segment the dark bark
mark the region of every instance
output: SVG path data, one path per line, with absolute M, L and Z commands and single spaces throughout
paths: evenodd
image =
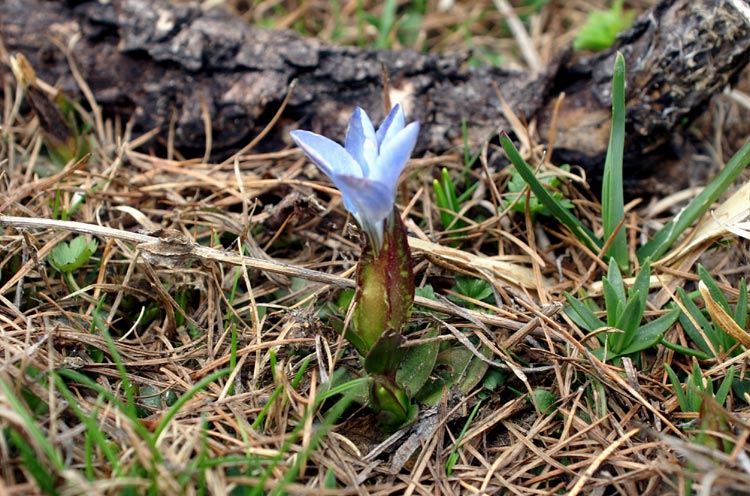
M 6 0 L 0 3 L 0 33 L 8 53 L 23 52 L 41 77 L 73 95 L 79 94 L 64 55 L 55 42 L 66 44 L 75 36 L 79 37 L 71 52 L 100 105 L 109 113 L 135 115 L 139 130 L 160 127 L 165 135 L 172 115 L 176 115 L 175 146 L 186 154 L 202 155 L 205 139 L 201 100 L 211 113 L 214 151 L 225 154 L 235 151 L 259 133 L 279 107 L 293 79 L 299 81 L 283 118 L 263 144 L 265 149 L 277 149 L 286 142 L 289 126 L 297 126 L 340 138 L 354 105 L 362 106 L 378 121 L 382 114 L 381 63 L 391 77 L 394 98 L 404 103 L 409 119 L 418 119 L 424 124 L 418 151 L 444 152 L 461 145 L 461 121 L 466 118 L 472 143 L 478 144 L 507 126 L 493 84 L 497 85 L 514 111 L 530 118 L 537 116 L 544 137 L 555 98 L 561 90 L 568 93 L 558 126 L 557 149 L 581 162 L 599 161 L 607 146 L 610 106 L 609 97 L 614 54 L 618 48 L 625 54 L 628 72 L 628 151 L 644 152 L 668 141 L 675 129 L 704 109 L 710 98 L 724 87 L 747 63 L 750 53 L 749 19 L 737 6 L 748 8 L 746 0 L 666 0 L 640 18 L 610 51 L 570 65 L 562 56 L 539 76 L 487 67 L 467 67 L 463 59 L 404 51 L 373 51 L 332 46 L 288 32 L 257 29 L 221 10 L 208 11 L 149 0 L 76 1 Z

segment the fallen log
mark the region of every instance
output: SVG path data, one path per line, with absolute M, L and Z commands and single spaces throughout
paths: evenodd
M 404 51 L 377 51 L 334 46 L 287 31 L 261 30 L 218 8 L 204 12 L 195 6 L 175 5 L 159 0 L 68 1 L 6 0 L 0 3 L 0 37 L 8 54 L 23 52 L 40 77 L 70 94 L 81 97 L 62 46 L 68 48 L 97 101 L 107 113 L 135 117 L 137 131 L 158 127 L 165 136 L 173 118 L 175 145 L 184 155 L 201 156 L 206 146 L 205 112 L 210 115 L 215 156 L 227 155 L 241 148 L 264 128 L 284 100 L 292 81 L 298 81 L 282 119 L 264 141 L 264 149 L 278 149 L 288 143 L 287 132 L 292 125 L 340 137 L 354 105 L 365 107 L 377 121 L 383 113 L 381 69 L 390 74 L 392 99 L 403 102 L 410 119 L 419 119 L 424 125 L 417 151 L 443 152 L 462 146 L 461 119 L 467 120 L 470 142 L 477 146 L 507 125 L 495 87 L 499 88 L 514 112 L 537 119 L 542 138 L 547 138 L 554 99 L 563 91 L 567 95 L 558 120 L 556 152 L 585 166 L 600 163 L 607 146 L 611 103 L 609 99 L 614 54 L 619 50 L 625 55 L 627 66 L 627 152 L 637 155 L 648 152 L 669 141 L 675 131 L 699 114 L 713 97 L 736 76 L 750 60 L 750 6 L 746 0 L 664 0 L 640 17 L 609 51 L 572 62 L 567 51 L 537 75 L 491 67 L 468 67 L 463 58 Z

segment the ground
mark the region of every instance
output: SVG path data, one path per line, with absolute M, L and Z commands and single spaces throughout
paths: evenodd
M 746 76 L 736 88 L 719 95 L 686 133 L 674 137 L 675 159 L 667 165 L 684 186 L 655 183 L 647 195 L 629 199 L 624 225 L 628 250 L 624 285 L 640 287 L 649 295 L 640 327 L 672 312 L 678 316 L 660 338 L 633 352 L 615 346 L 623 319 L 608 318 L 640 295 L 618 293 L 617 276 L 601 255 L 517 192 L 509 169 L 489 170 L 477 150 L 411 159 L 401 179 L 397 204 L 411 239 L 418 296 L 406 338 L 411 349 L 438 350 L 425 383 L 451 382 L 422 402 L 417 418 L 406 427 L 386 426 L 361 395 L 362 360 L 340 332 L 348 324 L 355 269 L 361 250 L 358 229 L 332 185 L 296 148 L 242 155 L 222 163 L 205 163 L 170 148 L 160 157 L 138 147 L 150 137 L 131 136 L 121 121 L 95 122 L 96 102 L 75 102 L 81 131 L 91 155 L 80 161 L 56 158 L 14 80 L 4 81 L 0 187 L 0 484 L 0 494 L 645 494 L 748 494 L 750 479 L 747 313 L 748 233 L 727 231 L 747 219 L 748 173 L 743 171 L 704 215 L 701 228 L 687 227 L 668 252 L 652 262 L 651 278 L 632 279 L 646 264 L 637 251 L 655 231 L 672 220 L 748 141 Z M 606 1 L 512 2 L 529 38 L 507 28 L 502 1 L 397 2 L 397 24 L 389 24 L 387 2 L 206 0 L 205 7 L 223 4 L 250 22 L 273 29 L 288 28 L 338 44 L 450 52 L 474 49 L 474 62 L 525 68 L 535 57 L 542 65 L 573 39 L 592 9 L 607 9 Z M 523 156 L 546 176 L 596 236 L 603 236 L 601 195 L 588 189 L 575 163 L 568 173 L 545 161 L 532 126 Z M 447 169 L 444 187 L 469 192 L 447 218 L 432 186 Z M 588 331 L 585 310 L 575 314 L 575 300 L 605 321 Z M 625 2 L 625 9 L 640 13 L 655 2 Z

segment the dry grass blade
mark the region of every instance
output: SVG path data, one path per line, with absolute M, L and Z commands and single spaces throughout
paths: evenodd
M 417 420 L 391 436 L 368 404 L 369 386 L 362 376 L 362 359 L 345 338 L 361 245 L 359 232 L 334 186 L 277 132 L 308 124 L 307 94 L 288 81 L 276 82 L 289 91 L 262 115 L 263 133 L 237 138 L 246 146 L 236 153 L 223 149 L 200 91 L 195 94 L 194 120 L 209 139 L 194 144 L 193 156 L 176 147 L 183 109 L 174 109 L 169 131 L 136 129 L 125 117 L 103 114 L 83 68 L 75 65 L 77 44 L 55 47 L 87 101 L 70 103 L 92 156 L 60 166 L 53 163 L 43 142 L 39 120 L 28 111 L 24 94 L 11 78 L 4 79 L 0 152 L 0 382 L 0 452 L 0 494 L 308 494 L 312 495 L 629 494 L 744 493 L 750 481 L 750 429 L 746 387 L 750 337 L 743 324 L 738 280 L 748 273 L 749 247 L 745 234 L 750 202 L 748 182 L 683 237 L 682 244 L 653 266 L 644 326 L 675 302 L 685 311 L 692 301 L 699 310 L 667 330 L 661 343 L 640 352 L 601 360 L 609 339 L 624 332 L 609 323 L 603 307 L 613 290 L 600 282 L 607 261 L 530 207 L 532 195 L 510 197 L 508 171 L 494 135 L 482 147 L 411 159 L 398 185 L 399 211 L 408 230 L 419 294 L 402 349 L 434 365 L 425 375 Z M 376 40 L 394 48 L 450 52 L 470 64 L 488 64 L 488 72 L 525 67 L 535 72 L 559 55 L 593 8 L 608 8 L 611 2 L 544 2 L 487 0 L 373 2 L 206 0 L 201 7 L 225 6 L 250 22 L 299 30 L 337 44 L 365 45 Z M 535 120 L 508 105 L 496 90 L 526 160 L 561 178 L 559 189 L 583 224 L 601 236 L 601 208 L 576 164 L 564 172 L 555 154 L 572 146 L 552 130 L 548 143 L 540 143 Z M 696 164 L 712 164 L 746 135 L 747 78 L 741 79 L 682 142 L 684 162 L 694 159 L 689 147 L 703 151 Z M 624 225 L 632 252 L 698 193 L 708 166 L 687 190 L 671 191 L 664 201 L 634 198 Z M 726 402 L 720 406 L 707 395 L 701 412 L 685 412 L 665 370 L 668 364 L 681 382 L 691 373 L 700 338 L 706 342 L 699 380 L 716 391 L 731 372 Z M 454 225 L 444 225 L 432 185 L 444 167 L 460 201 L 453 212 Z M 574 294 L 594 315 L 591 333 L 572 320 L 562 292 Z M 714 299 L 694 274 L 698 258 L 716 280 Z M 386 108 L 409 91 L 399 80 L 387 81 Z M 105 10 L 129 2 L 77 2 L 78 8 Z M 739 342 L 726 348 L 711 332 L 724 332 Z M 460 143 L 461 122 L 443 133 Z M 560 115 L 576 96 L 569 96 L 552 110 Z M 41 92 L 54 96 L 58 90 L 40 79 Z M 519 213 L 511 205 L 524 199 L 529 209 Z M 656 2 L 628 2 L 628 8 L 639 9 Z M 726 311 L 716 292 L 725 292 L 730 311 Z M 466 136 L 476 133 L 469 114 Z M 92 252 L 71 253 L 85 244 Z M 634 279 L 622 277 L 625 292 Z M 302 78 L 318 74 L 312 65 Z

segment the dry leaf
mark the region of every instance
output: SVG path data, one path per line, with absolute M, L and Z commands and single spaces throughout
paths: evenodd
M 739 326 L 729 314 L 712 298 L 709 290 L 702 280 L 699 284 L 699 290 L 705 302 L 708 311 L 713 321 L 725 332 L 734 338 L 746 348 L 750 347 L 750 334 Z

